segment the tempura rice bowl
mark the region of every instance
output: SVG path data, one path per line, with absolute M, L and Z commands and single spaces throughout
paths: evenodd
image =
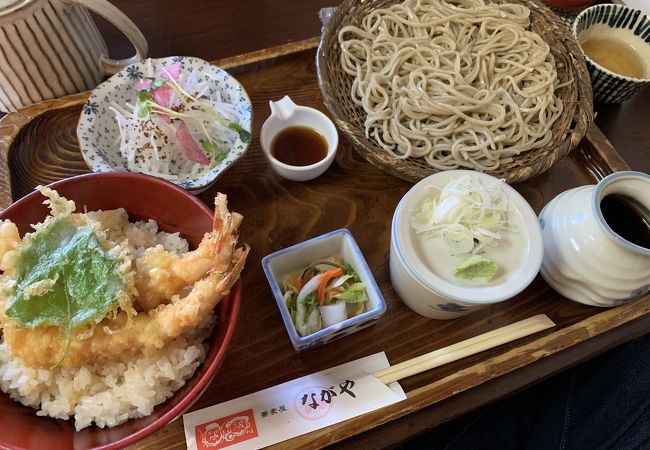
M 144 365 L 148 366 L 139 382 L 132 382 L 134 378 L 129 379 L 128 387 L 121 388 L 121 395 L 135 399 L 146 409 L 147 403 L 157 396 L 165 396 L 166 387 L 177 389 L 181 379 L 192 371 L 190 367 L 205 359 L 193 375 L 170 399 L 156 407 L 150 416 L 131 420 L 112 428 L 87 427 L 76 433 L 73 420 L 66 421 L 37 416 L 34 409 L 22 406 L 4 394 L 0 395 L 0 446 L 12 448 L 31 448 L 45 443 L 52 448 L 121 448 L 153 432 L 186 410 L 207 387 L 222 361 L 233 333 L 239 306 L 240 287 L 238 283 L 230 294 L 217 307 L 217 322 L 210 336 L 204 342 L 201 336 L 196 336 L 190 346 L 183 337 L 166 357 L 132 365 L 131 375 L 142 374 Z M 160 223 L 160 228 L 169 232 L 180 231 L 192 247 L 198 245 L 204 233 L 212 228 L 212 212 L 202 203 L 183 190 L 167 182 L 143 175 L 123 173 L 83 175 L 59 182 L 50 186 L 64 196 L 75 201 L 80 209 L 85 204 L 89 210 L 114 209 L 118 204 L 128 210 L 131 220 L 151 218 Z M 10 219 L 19 225 L 21 233 L 29 230 L 27 225 L 42 220 L 47 213 L 41 193 L 33 192 L 0 213 L 0 219 Z M 36 392 L 25 386 L 31 375 L 47 380 L 46 371 L 29 374 L 18 370 L 5 361 L 4 351 L 0 349 L 0 363 L 3 367 L 3 384 L 22 384 L 23 394 L 35 396 Z M 69 379 L 59 377 L 59 390 L 93 384 L 85 371 Z M 105 406 L 119 409 L 118 402 L 104 397 L 92 401 L 94 408 Z M 66 410 L 65 402 L 53 402 L 48 406 L 53 412 Z M 148 385 L 153 377 L 158 377 L 160 389 L 152 389 Z

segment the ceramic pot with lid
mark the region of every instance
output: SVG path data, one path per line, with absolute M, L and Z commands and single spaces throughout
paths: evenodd
M 540 273 L 553 288 L 567 298 L 588 305 L 610 307 L 631 301 L 650 291 L 650 175 L 640 172 L 626 171 L 612 174 L 604 178 L 596 185 L 581 186 L 561 193 L 545 206 L 539 216 L 544 243 L 544 256 Z
M 0 110 L 7 112 L 42 100 L 54 98 L 91 89 L 98 85 L 106 75 L 113 74 L 128 65 L 145 57 L 148 49 L 144 36 L 128 17 L 107 0 L 0 0 Z M 135 49 L 135 56 L 124 60 L 115 60 L 108 58 L 107 47 L 90 16 L 88 10 L 98 14 L 116 26 L 131 42 Z

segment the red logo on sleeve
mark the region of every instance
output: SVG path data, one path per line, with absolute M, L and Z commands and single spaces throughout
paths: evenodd
M 195 426 L 195 437 L 198 450 L 214 450 L 223 448 L 257 437 L 258 433 L 255 421 L 254 414 L 252 409 L 243 411 L 202 424 Z

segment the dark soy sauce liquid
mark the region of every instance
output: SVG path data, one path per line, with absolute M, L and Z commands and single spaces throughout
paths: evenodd
M 650 211 L 642 204 L 633 198 L 619 194 L 608 194 L 601 201 L 600 206 L 604 219 L 612 230 L 621 237 L 629 242 L 650 250 Z
M 294 166 L 305 166 L 317 163 L 326 157 L 328 149 L 327 141 L 321 133 L 312 128 L 304 126 L 294 126 L 285 129 L 278 133 L 273 140 L 271 146 L 271 155 L 283 163 Z

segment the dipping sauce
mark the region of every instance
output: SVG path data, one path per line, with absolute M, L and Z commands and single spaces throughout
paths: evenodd
M 580 45 L 584 52 L 599 65 L 613 72 L 624 76 L 636 78 L 645 78 L 645 72 L 641 56 L 635 52 L 631 46 L 622 40 L 613 39 L 610 37 L 605 38 L 590 37 L 580 40 Z
M 295 166 L 306 166 L 317 163 L 326 157 L 328 149 L 328 144 L 324 136 L 318 131 L 312 128 L 304 126 L 293 126 L 280 131 L 274 138 L 271 144 L 271 155 L 284 164 Z
M 642 204 L 633 198 L 619 194 L 608 194 L 601 200 L 600 207 L 605 221 L 614 232 L 627 241 L 650 250 L 650 211 Z

